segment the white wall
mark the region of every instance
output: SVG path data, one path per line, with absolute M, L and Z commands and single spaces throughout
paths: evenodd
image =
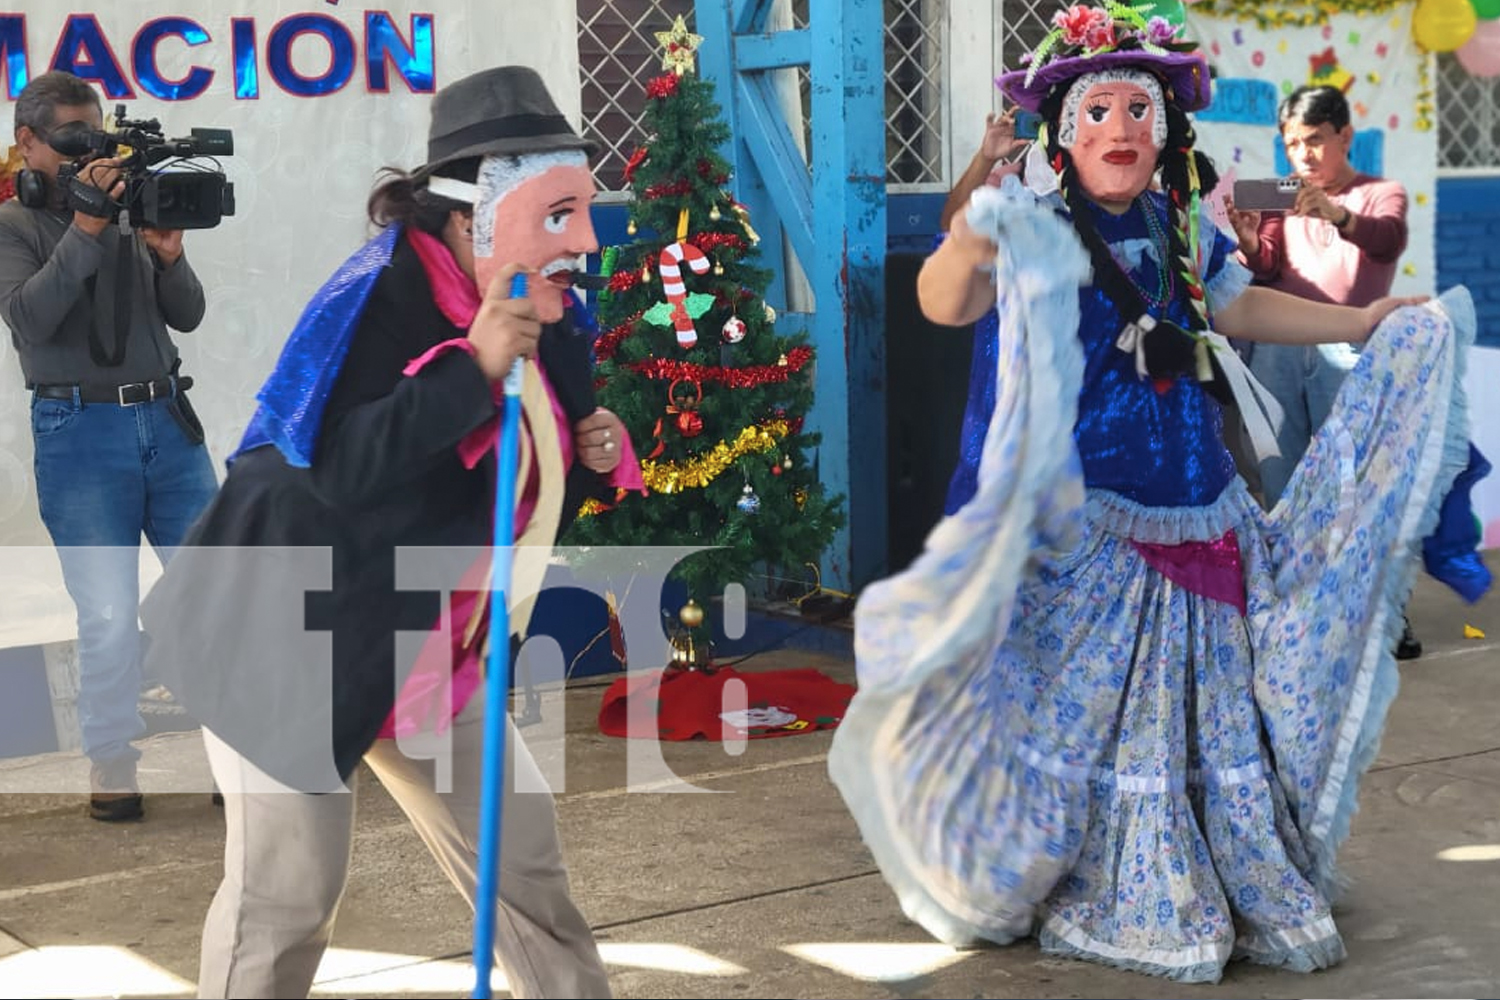
M 158 118 L 169 136 L 185 135 L 191 127 L 226 127 L 234 133 L 235 155 L 221 161 L 236 188 L 237 214 L 215 229 L 187 233 L 185 250 L 207 289 L 208 313 L 198 332 L 178 338 L 186 372 L 196 379 L 192 400 L 204 420 L 217 468 L 234 448 L 254 407 L 254 396 L 306 301 L 331 271 L 370 234 L 363 207 L 377 169 L 386 164 L 412 168 L 424 160 L 429 93 L 414 93 L 392 69 L 387 93 L 370 93 L 364 71 L 366 11 L 387 12 L 409 43 L 412 14 L 432 17 L 435 83 L 438 88 L 480 68 L 509 63 L 530 64 L 543 75 L 565 115 L 580 122 L 575 0 L 425 0 L 417 5 L 331 0 L 180 0 L 166 8 L 146 0 L 13 0 L 5 12 L 24 15 L 30 75 L 47 71 L 69 16 L 92 16 L 137 95 L 126 103 L 131 118 Z M 0 550 L 0 647 L 71 638 L 74 623 L 52 560 L 34 558 L 50 544 L 36 510 L 28 406 L 21 373 L 8 337 L 0 345 L 0 543 L 13 557 Z M 284 17 L 312 14 L 334 18 L 348 26 L 356 44 L 356 70 L 345 88 L 324 97 L 293 96 L 273 81 L 264 53 L 273 29 Z M 161 78 L 184 79 L 195 65 L 212 70 L 215 78 L 201 96 L 176 102 L 153 98 L 143 91 L 131 66 L 133 45 L 144 26 L 165 16 L 191 18 L 210 38 L 195 47 L 169 36 L 155 48 Z M 253 19 L 258 43 L 259 99 L 235 99 L 230 28 L 235 19 Z M 302 76 L 318 77 L 330 67 L 329 47 L 314 36 L 304 36 L 290 46 L 291 64 Z M 9 136 L 14 95 L 7 93 L 0 128 Z M 19 586 L 31 599 L 17 602 L 5 599 Z M 41 602 L 64 610 L 41 614 Z M 104 97 L 107 117 L 117 101 Z M 40 602 L 44 591 L 62 599 Z

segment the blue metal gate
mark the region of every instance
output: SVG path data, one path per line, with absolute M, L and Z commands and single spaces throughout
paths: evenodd
M 882 3 L 878 0 L 810 0 L 807 27 L 773 31 L 767 28 L 774 0 L 697 0 L 695 8 L 701 75 L 712 81 L 734 138 L 724 153 L 734 167 L 736 197 L 748 207 L 778 277 L 766 293 L 783 329 L 808 329 L 816 351 L 815 400 L 808 426 L 823 436 L 817 457 L 819 474 L 828 492 L 845 494 L 850 523 L 834 539 L 821 570 L 826 585 L 850 591 L 887 572 L 885 337 L 886 169 Z M 810 156 L 804 159 L 774 86 L 773 71 L 806 66 L 810 81 Z M 807 276 L 814 304 L 810 312 L 788 312 L 786 283 L 776 257 L 784 237 Z

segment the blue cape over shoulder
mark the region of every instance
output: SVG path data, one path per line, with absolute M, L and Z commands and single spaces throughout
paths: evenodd
M 401 225 L 392 223 L 348 258 L 312 297 L 288 338 L 276 365 L 257 395 L 258 406 L 239 445 L 226 464 L 231 465 L 240 454 L 268 444 L 276 446 L 292 466 L 309 468 L 313 461 L 324 410 L 377 277 L 390 262 L 401 231 Z M 571 316 L 577 328 L 593 333 L 597 328 L 576 293 L 570 297 Z

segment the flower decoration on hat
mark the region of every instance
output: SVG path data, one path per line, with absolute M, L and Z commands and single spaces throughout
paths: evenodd
M 1136 49 L 1155 54 L 1164 54 L 1170 50 L 1196 49 L 1196 43 L 1179 42 L 1177 37 L 1182 27 L 1158 15 L 1147 18 L 1145 14 L 1154 5 L 1128 6 L 1106 0 L 1103 6 L 1076 4 L 1054 14 L 1052 21 L 1053 29 L 1029 57 L 1028 83 L 1050 56 L 1057 58 L 1089 57 L 1103 53 Z
M 1077 3 L 1054 14 L 1051 29 L 1034 51 L 1023 58 L 1024 69 L 1005 74 L 997 82 L 1017 104 L 1036 112 L 1052 88 L 1087 72 L 1125 65 L 1143 66 L 1162 76 L 1173 92 L 1172 99 L 1189 112 L 1207 106 L 1211 97 L 1208 66 L 1196 43 L 1181 37 L 1182 26 L 1158 14 L 1152 14 L 1156 4 L 1129 5 L 1110 0 L 1098 4 Z
M 672 70 L 676 76 L 680 76 L 694 69 L 695 51 L 704 40 L 702 36 L 689 32 L 686 26 L 684 17 L 679 13 L 671 30 L 654 33 L 658 43 L 664 48 L 662 68 Z

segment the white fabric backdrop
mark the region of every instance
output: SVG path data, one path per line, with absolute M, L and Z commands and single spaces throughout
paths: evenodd
M 176 0 L 165 9 L 158 0 L 84 0 L 76 6 L 54 0 L 13 0 L 4 16 L 24 16 L 30 76 L 47 71 L 68 18 L 93 16 L 138 96 L 125 102 L 131 118 L 158 118 L 168 136 L 186 135 L 191 127 L 231 128 L 236 152 L 221 161 L 236 189 L 236 215 L 215 229 L 187 233 L 184 248 L 206 288 L 209 309 L 199 331 L 178 337 L 185 372 L 196 378 L 192 399 L 204 422 L 217 469 L 237 442 L 254 408 L 254 397 L 309 295 L 370 232 L 363 209 L 375 174 L 382 165 L 414 167 L 424 160 L 429 93 L 414 93 L 392 68 L 387 92 L 370 92 L 364 70 L 366 7 L 348 0 Z M 0 343 L 0 619 L 0 648 L 72 638 L 75 627 L 54 559 L 38 558 L 51 545 L 36 509 L 28 398 L 9 336 Z M 478 69 L 509 63 L 530 64 L 542 74 L 564 114 L 579 124 L 579 86 L 575 4 L 569 0 L 429 0 L 417 6 L 369 5 L 369 12 L 386 12 L 409 44 L 412 14 L 432 15 L 435 83 L 438 88 Z M 324 97 L 293 96 L 280 88 L 266 66 L 265 48 L 276 23 L 291 15 L 321 14 L 344 22 L 355 40 L 355 72 L 345 87 Z M 167 38 L 155 48 L 161 77 L 181 81 L 195 65 L 213 70 L 215 79 L 199 97 L 177 101 L 154 100 L 141 89 L 131 67 L 133 44 L 143 26 L 164 17 L 191 18 L 210 38 L 191 48 L 181 38 Z M 235 99 L 230 28 L 236 19 L 254 19 L 259 50 L 259 99 Z M 292 66 L 304 77 L 320 77 L 331 65 L 330 47 L 315 36 L 303 36 L 290 46 Z M 8 94 L 0 129 L 9 138 L 14 94 Z M 36 614 L 42 594 L 52 594 L 54 613 Z M 154 580 L 155 559 L 145 556 L 146 575 Z M 117 101 L 104 97 L 107 118 Z M 18 588 L 28 599 L 12 601 Z

